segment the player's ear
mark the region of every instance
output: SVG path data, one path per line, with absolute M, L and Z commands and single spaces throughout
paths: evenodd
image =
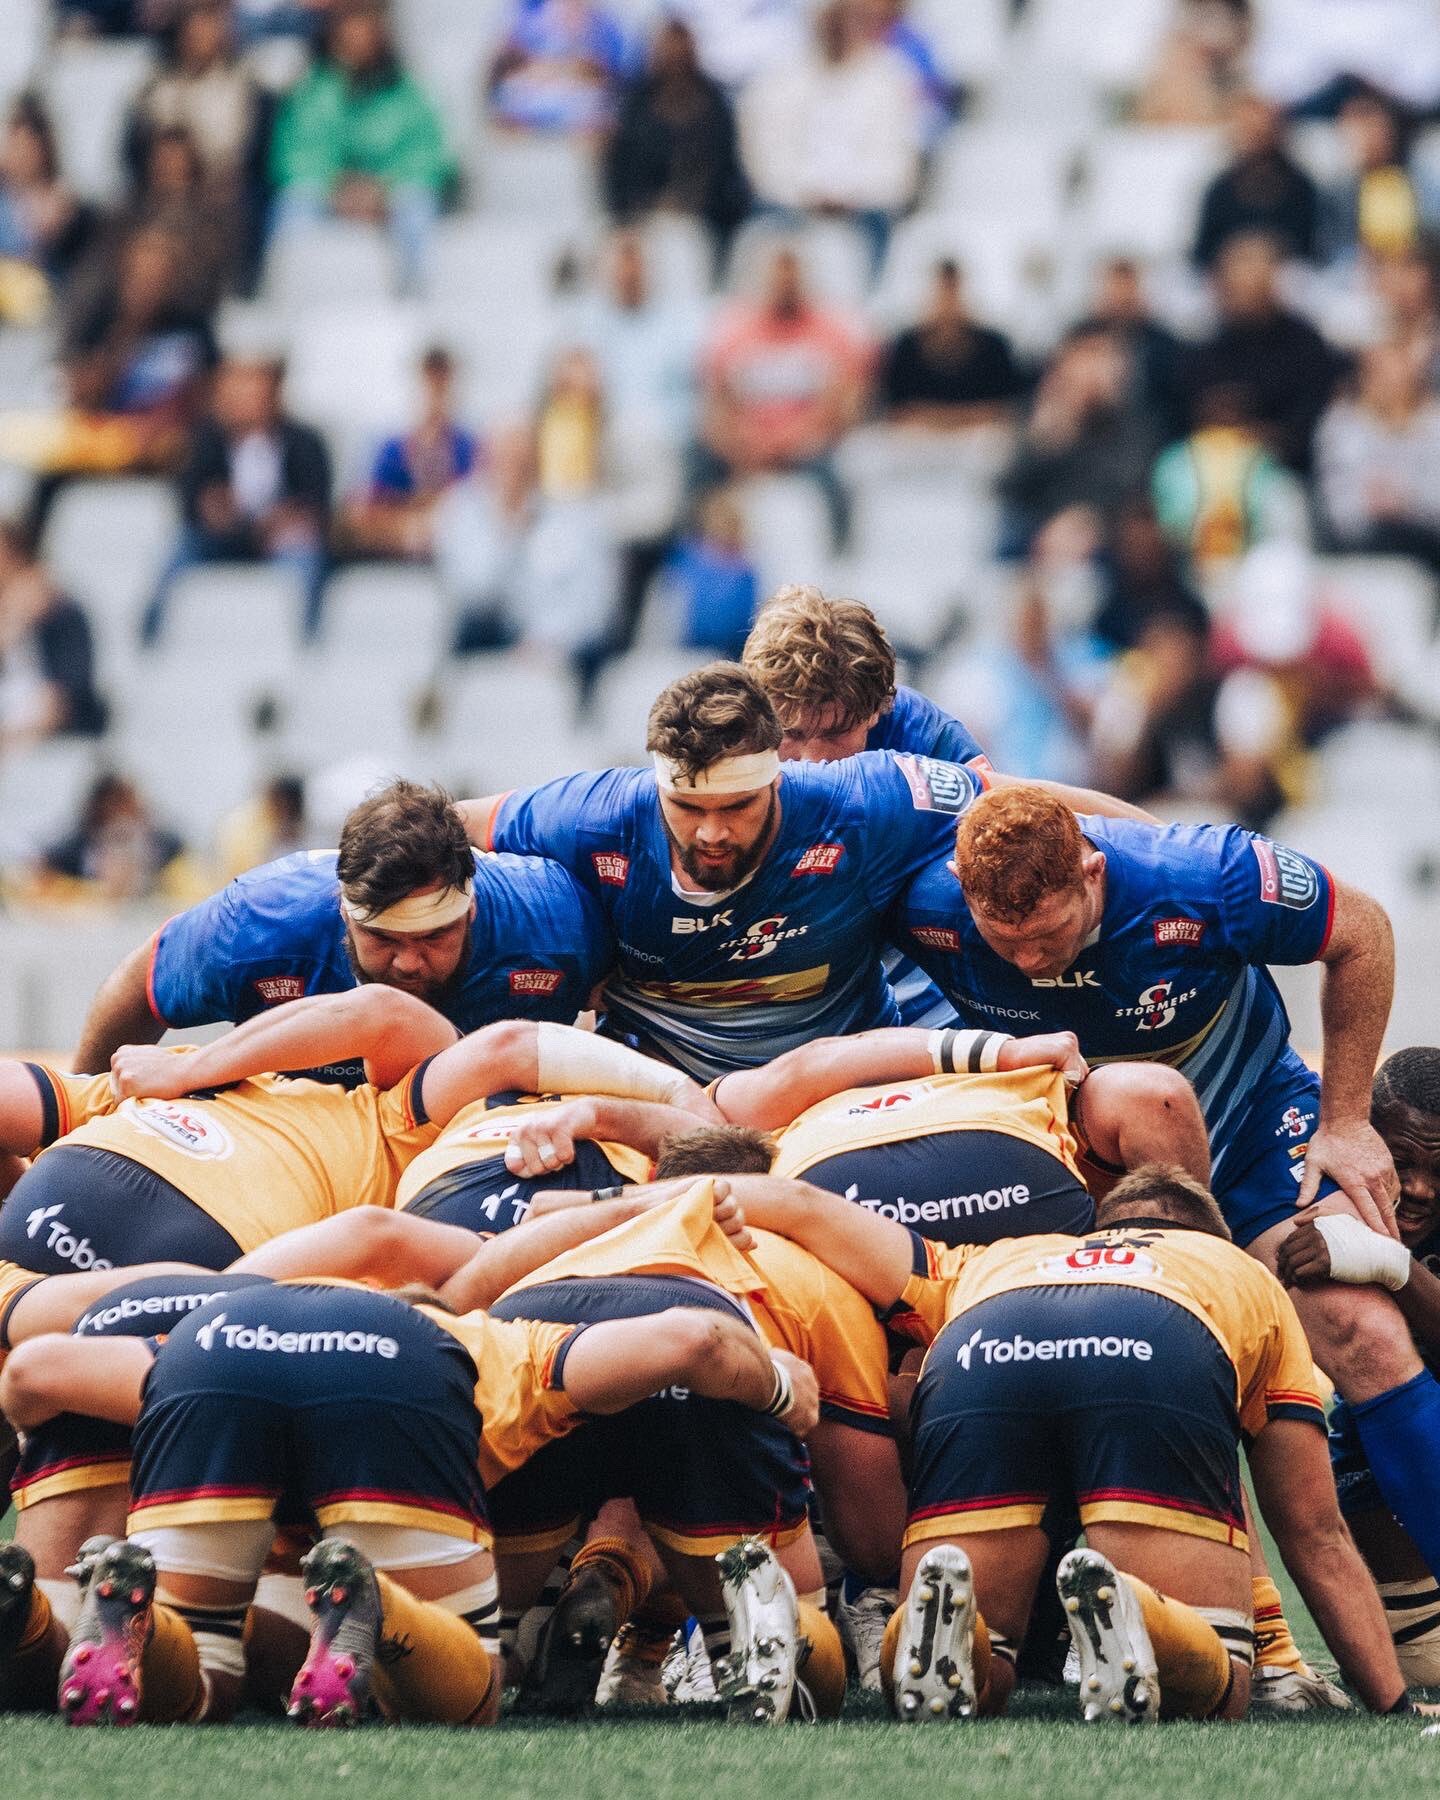
M 1103 873 L 1106 866 L 1106 858 L 1104 852 L 1098 849 L 1092 849 L 1082 857 L 1082 874 L 1087 883 L 1097 880 Z
M 956 862 L 954 858 L 947 860 L 946 865 L 947 870 L 952 874 L 958 883 L 961 880 Z

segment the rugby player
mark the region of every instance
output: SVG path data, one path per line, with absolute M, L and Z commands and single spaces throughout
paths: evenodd
M 1023 786 L 983 797 L 960 823 L 953 861 L 938 861 L 913 884 L 896 909 L 899 937 L 970 1024 L 1073 1030 L 1088 1061 L 1139 1057 L 1170 1062 L 1193 1082 L 1210 1131 L 1214 1190 L 1235 1241 L 1271 1268 L 1301 1206 L 1317 1200 L 1323 1214 L 1349 1213 L 1394 1238 L 1395 1165 L 1369 1119 L 1370 1088 L 1393 988 L 1393 938 L 1384 909 L 1301 853 L 1239 828 L 1165 826 L 1076 816 L 1048 794 Z M 1435 1573 L 1440 1573 L 1440 1509 L 1416 1499 L 1440 1492 L 1440 1384 L 1426 1376 L 1394 1300 L 1379 1288 L 1324 1283 L 1296 1290 L 1296 1304 L 1318 1361 L 1347 1401 L 1368 1403 L 1355 1418 L 1376 1482 Z M 1321 962 L 1324 1086 L 1289 1046 L 1289 1021 L 1266 964 Z
M 104 1070 L 120 1044 L 156 1041 L 167 1028 L 241 1020 L 302 995 L 340 992 L 371 982 L 426 998 L 464 1032 L 506 1017 L 572 1023 L 608 967 L 612 952 L 598 908 L 563 869 L 539 859 L 474 855 L 455 810 L 441 791 L 399 780 L 363 801 L 346 819 L 338 851 L 300 852 L 245 873 L 215 895 L 173 918 L 118 966 L 96 994 L 73 1059 L 78 1070 Z M 303 1068 L 317 1077 L 354 1083 L 362 1078 L 356 1064 Z
M 264 1283 L 226 1295 L 189 1315 L 155 1352 L 149 1342 L 40 1337 L 13 1353 L 0 1379 L 0 1406 L 27 1431 L 66 1410 L 136 1426 L 130 1537 L 97 1555 L 60 1679 L 60 1703 L 73 1723 L 200 1720 L 227 1717 L 242 1693 L 244 1624 L 281 1512 L 300 1508 L 331 1532 L 306 1559 L 312 1648 L 292 1690 L 291 1713 L 306 1723 L 353 1723 L 374 1698 L 388 1715 L 458 1724 L 491 1723 L 501 1688 L 494 1661 L 495 1583 L 484 1488 L 589 1415 L 617 1412 L 672 1384 L 810 1429 L 819 1407 L 812 1375 L 799 1360 L 767 1350 L 743 1319 L 693 1307 L 581 1327 L 499 1322 L 357 1289 Z M 740 1622 L 767 1624 L 754 1585 L 773 1578 L 773 1562 L 759 1546 L 733 1580 Z
M 1394 1053 L 1378 1069 L 1372 1090 L 1371 1121 L 1393 1155 L 1400 1184 L 1396 1218 L 1401 1241 L 1382 1238 L 1344 1217 L 1308 1219 L 1279 1247 L 1278 1270 L 1286 1284 L 1302 1288 L 1317 1281 L 1376 1282 L 1393 1291 L 1429 1370 L 1440 1368 L 1440 1047 L 1414 1047 Z M 1411 1683 L 1440 1686 L 1440 1585 L 1380 1492 L 1371 1473 L 1353 1414 L 1365 1411 L 1340 1400 L 1330 1414 L 1331 1454 L 1342 1511 L 1379 1588 L 1402 1670 Z M 1416 1507 L 1436 1504 L 1433 1492 L 1415 1499 Z
M 658 696 L 646 732 L 654 767 L 584 774 L 462 808 L 475 841 L 487 848 L 550 856 L 564 865 L 600 902 L 617 944 L 617 964 L 605 987 L 606 1028 L 705 1080 L 735 1067 L 752 1067 L 813 1037 L 899 1022 L 880 962 L 879 922 L 891 898 L 950 841 L 950 827 L 979 791 L 977 778 L 955 763 L 884 753 L 832 765 L 780 765 L 778 719 L 760 687 L 738 665 L 717 663 L 684 676 Z
M 204 1093 L 184 1099 L 115 1097 L 110 1078 L 72 1076 L 38 1063 L 0 1062 L 0 1143 L 22 1156 L 48 1146 L 0 1205 L 0 1255 L 40 1273 L 173 1258 L 214 1270 L 289 1229 L 363 1205 L 390 1205 L 402 1170 L 463 1108 L 497 1088 L 602 1091 L 610 1084 L 638 1100 L 668 1101 L 692 1092 L 702 1117 L 711 1108 L 679 1072 L 567 1026 L 515 1022 L 488 1027 L 457 1042 L 449 1022 L 408 996 L 379 990 L 292 1007 L 324 1006 L 334 1015 L 366 1010 L 390 1021 L 367 1065 L 373 1083 L 353 1089 L 273 1075 L 243 1076 L 247 1066 L 281 1055 L 293 1031 L 314 1031 L 310 1017 L 281 1008 L 198 1050 L 147 1053 L 180 1093 L 204 1082 Z
M 1044 1529 L 1051 1500 L 1077 1500 L 1090 1548 L 1062 1561 L 1060 1587 L 1081 1661 L 1084 1716 L 1146 1720 L 1165 1710 L 1192 1716 L 1241 1717 L 1249 1704 L 1253 1593 L 1237 1454 L 1243 1429 L 1261 1508 L 1324 1636 L 1365 1703 L 1377 1712 L 1408 1708 L 1381 1607 L 1341 1519 L 1320 1435 L 1325 1422 L 1304 1337 L 1282 1287 L 1232 1245 L 1212 1198 L 1181 1171 L 1152 1168 L 1128 1176 L 1097 1204 L 1096 1231 L 1084 1238 L 1058 1235 L 948 1251 L 861 1210 L 817 1203 L 801 1184 L 749 1179 L 732 1183 L 748 1219 L 796 1236 L 931 1345 L 913 1408 L 914 1451 L 903 1580 L 909 1599 L 896 1615 L 887 1656 L 901 1718 L 955 1717 L 1002 1710 L 1049 1540 Z M 1018 1342 L 1076 1344 L 1075 1350 L 1003 1354 Z

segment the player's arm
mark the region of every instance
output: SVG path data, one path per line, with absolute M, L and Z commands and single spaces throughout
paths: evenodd
M 376 983 L 338 994 L 308 996 L 264 1011 L 213 1042 L 180 1055 L 142 1045 L 121 1045 L 112 1059 L 112 1085 L 117 1096 L 172 1098 L 272 1071 L 315 1067 L 330 1062 L 364 1058 L 367 1077 L 375 1086 L 392 1086 L 419 1062 L 455 1044 L 457 1030 L 441 1014 L 416 997 Z
M 1273 1419 L 1256 1436 L 1249 1449 L 1250 1468 L 1261 1513 L 1274 1536 L 1283 1561 L 1344 1676 L 1372 1712 L 1386 1712 L 1405 1695 L 1405 1687 L 1378 1592 L 1340 1514 L 1323 1430 L 1301 1419 Z
M 1276 1271 L 1287 1287 L 1308 1287 L 1332 1280 L 1350 1284 L 1384 1286 L 1392 1292 L 1421 1350 L 1440 1353 L 1440 1278 L 1392 1237 L 1375 1232 L 1353 1217 L 1338 1215 L 1309 1220 L 1297 1227 L 1279 1246 Z
M 809 1365 L 781 1350 L 771 1351 L 757 1332 L 741 1322 L 709 1309 L 676 1307 L 648 1317 L 600 1322 L 575 1337 L 564 1362 L 563 1383 L 568 1397 L 583 1411 L 600 1414 L 620 1412 L 666 1387 L 682 1387 L 706 1398 L 733 1402 L 776 1416 L 802 1437 L 813 1428 L 819 1417 L 818 1386 Z
M 81 1030 L 73 1058 L 74 1067 L 85 1072 L 103 1072 L 115 1051 L 123 1044 L 155 1044 L 166 1030 L 166 1021 L 156 1015 L 151 1002 L 150 979 L 153 939 L 148 939 L 120 963 L 102 983 L 93 1000 Z
M 16 1059 L 0 1059 L 0 1152 L 9 1157 L 31 1157 L 44 1145 L 46 1129 L 44 1097 L 35 1075 L 25 1063 Z
M 1383 907 L 1366 893 L 1333 878 L 1333 914 L 1328 940 L 1317 959 L 1323 964 L 1321 995 L 1323 1062 L 1319 1123 L 1309 1143 L 1297 1205 L 1306 1206 L 1314 1199 L 1322 1175 L 1328 1174 L 1344 1191 L 1365 1223 L 1392 1236 L 1398 1235 L 1393 1212 L 1399 1186 L 1391 1155 L 1369 1119 L 1372 1081 L 1392 1003 L 1394 980 L 1393 928 Z
M 646 1207 L 643 1188 L 606 1200 L 592 1203 L 587 1195 L 570 1195 L 576 1204 L 530 1216 L 514 1228 L 477 1244 L 474 1233 L 469 1233 L 469 1252 L 461 1267 L 440 1287 L 441 1296 L 455 1311 L 463 1313 L 490 1306 L 516 1283 L 559 1256 L 638 1216 Z
M 391 1288 L 416 1283 L 438 1291 L 464 1264 L 475 1248 L 474 1232 L 378 1206 L 366 1205 L 280 1235 L 233 1263 L 233 1271 L 270 1276 L 277 1280 L 323 1277 L 360 1281 Z
M 62 1412 L 74 1412 L 124 1425 L 133 1425 L 139 1414 L 144 1384 L 154 1359 L 148 1342 L 137 1338 L 88 1339 L 56 1334 L 34 1337 L 11 1353 L 0 1373 L 0 1409 L 20 1430 L 32 1430 Z
M 514 1089 L 528 1093 L 602 1095 L 683 1109 L 691 1123 L 696 1116 L 708 1123 L 719 1122 L 719 1114 L 699 1086 L 678 1070 L 590 1032 L 548 1022 L 504 1021 L 468 1035 L 435 1057 L 424 1070 L 421 1097 L 427 1118 L 443 1127 L 467 1104 L 496 1092 Z
M 810 1106 L 853 1087 L 984 1067 L 1005 1070 L 1042 1066 L 1057 1068 L 1078 1082 L 1087 1071 L 1073 1033 L 1064 1032 L 1017 1038 L 990 1031 L 941 1032 L 896 1026 L 853 1036 L 819 1039 L 784 1054 L 760 1068 L 727 1073 L 711 1090 L 712 1098 L 728 1122 L 764 1130 L 782 1129 Z
M 1050 780 L 1041 780 L 991 771 L 987 776 L 987 786 L 992 789 L 1015 786 L 1036 787 L 1048 792 L 1078 814 L 1092 814 L 1156 824 L 1161 823 L 1155 816 L 1141 808 L 1101 791 Z
M 508 790 L 453 802 L 453 807 L 464 825 L 470 844 L 481 850 L 492 850 L 495 824 L 502 803 L 508 796 Z
M 510 1172 L 530 1179 L 569 1166 L 575 1159 L 577 1142 L 589 1140 L 628 1146 L 653 1159 L 665 1137 L 695 1127 L 696 1113 L 670 1105 L 598 1095 L 585 1096 L 547 1110 L 515 1127 L 506 1145 L 505 1162 Z

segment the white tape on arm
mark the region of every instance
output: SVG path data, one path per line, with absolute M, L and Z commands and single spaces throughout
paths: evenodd
M 650 1102 L 676 1104 L 684 1099 L 693 1085 L 684 1073 L 593 1033 L 549 1022 L 537 1024 L 537 1083 L 544 1093 L 607 1095 Z
M 1349 1284 L 1377 1284 L 1395 1292 L 1406 1285 L 1410 1275 L 1411 1255 L 1404 1245 L 1374 1231 L 1357 1218 L 1345 1215 L 1318 1217 L 1314 1223 L 1329 1248 L 1332 1279 Z

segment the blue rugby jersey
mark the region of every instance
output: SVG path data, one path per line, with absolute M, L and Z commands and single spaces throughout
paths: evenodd
M 1237 827 L 1172 826 L 1088 816 L 1079 821 L 1086 837 L 1107 858 L 1105 907 L 1097 932 L 1061 977 L 1030 979 L 983 943 L 952 872 L 938 860 L 911 885 L 894 910 L 895 938 L 914 956 L 968 1023 L 1026 1033 L 1072 1029 L 1088 1061 L 1161 1060 L 1178 1067 L 1194 1085 L 1210 1132 L 1217 1187 L 1226 1151 L 1241 1132 L 1250 1095 L 1263 1075 L 1285 1060 L 1303 1067 L 1288 1044 L 1290 1021 L 1265 963 L 1300 964 L 1319 958 L 1328 942 L 1335 900 L 1329 872 L 1299 852 Z
M 703 1080 L 735 1068 L 754 1067 L 813 1038 L 897 1023 L 898 1013 L 879 960 L 880 919 L 900 889 L 951 844 L 955 819 L 980 792 L 978 779 L 958 764 L 882 752 L 824 764 L 786 763 L 782 771 L 778 835 L 761 867 L 741 887 L 725 895 L 697 898 L 677 893 L 653 772 L 630 768 L 575 776 L 503 797 L 490 832 L 497 849 L 550 856 L 565 865 L 601 903 L 617 945 L 617 965 L 606 986 L 607 1032 L 635 1041 Z
M 342 992 L 357 985 L 349 959 L 333 850 L 296 853 L 240 875 L 222 890 L 164 924 L 153 942 L 148 990 L 156 1016 L 175 1027 L 246 1019 L 266 1008 L 304 995 Z M 571 1023 L 611 964 L 611 941 L 599 908 L 562 867 L 539 858 L 476 853 L 474 885 L 476 903 L 469 962 L 462 979 L 439 998 L 440 1009 L 463 1033 L 507 1017 Z M 331 1077 L 352 1081 L 358 1065 L 336 1065 Z

